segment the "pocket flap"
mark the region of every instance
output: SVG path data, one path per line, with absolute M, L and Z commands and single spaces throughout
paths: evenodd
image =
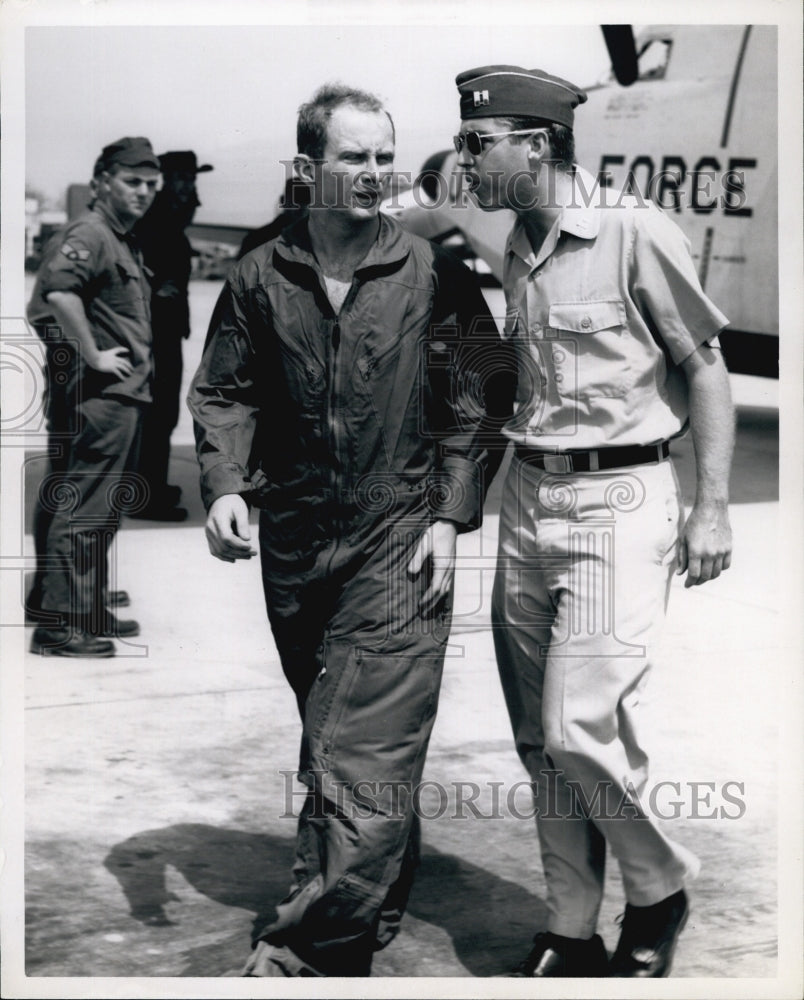
M 125 264 L 118 261 L 116 264 L 117 271 L 121 279 L 124 283 L 137 278 L 138 276 L 136 270 Z
M 625 325 L 626 317 L 624 303 L 620 300 L 607 300 L 576 303 L 558 303 L 550 306 L 548 324 L 551 328 L 565 330 L 577 333 L 591 333 L 608 328 Z

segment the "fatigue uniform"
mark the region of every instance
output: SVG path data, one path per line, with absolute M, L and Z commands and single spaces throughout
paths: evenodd
M 711 341 L 728 321 L 702 293 L 684 235 L 658 208 L 629 199 L 617 207 L 583 196 L 594 189 L 591 176 L 578 170 L 573 195 L 536 255 L 519 220 L 506 246 L 504 282 L 507 310 L 505 335 L 516 347 L 519 375 L 515 413 L 504 432 L 517 446 L 505 486 L 500 518 L 499 563 L 493 598 L 494 635 L 503 687 L 519 753 L 535 784 L 539 836 L 548 891 L 549 931 L 570 938 L 588 938 L 594 933 L 603 887 L 606 843 L 620 864 L 628 903 L 648 907 L 675 892 L 698 870 L 695 857 L 667 837 L 637 803 L 647 779 L 647 758 L 638 737 L 637 709 L 666 607 L 683 512 L 667 442 L 685 432 L 688 418 L 687 382 L 679 365 L 705 341 Z
M 60 616 L 103 616 L 107 591 L 107 553 L 119 523 L 120 511 L 138 500 L 134 480 L 124 482 L 124 474 L 134 472 L 141 416 L 151 397 L 151 371 L 150 288 L 137 246 L 102 203 L 98 203 L 57 235 L 46 250 L 28 310 L 29 319 L 47 345 L 49 374 L 47 403 L 50 468 L 40 487 L 36 511 L 37 571 L 31 603 Z M 80 296 L 99 350 L 126 347 L 133 371 L 123 379 L 86 367 L 75 347 L 63 337 L 46 299 L 48 295 L 59 290 Z
M 195 421 L 206 506 L 225 493 L 240 493 L 261 508 L 259 533 L 265 601 L 283 668 L 297 697 L 303 721 L 300 778 L 311 790 L 299 820 L 294 888 L 272 922 L 257 935 L 271 943 L 276 961 L 293 974 L 368 975 L 373 950 L 387 942 L 404 908 L 417 851 L 411 792 L 418 785 L 436 709 L 451 610 L 449 600 L 431 617 L 422 617 L 418 605 L 427 585 L 426 572 L 411 580 L 406 568 L 422 533 L 435 518 L 452 519 L 462 531 L 479 525 L 486 484 L 500 460 L 502 441 L 488 414 L 510 412 L 504 346 L 469 271 L 444 250 L 404 232 L 396 222 L 382 215 L 378 240 L 357 270 L 342 309 L 336 314 L 325 294 L 325 281 L 311 248 L 305 219 L 289 228 L 278 239 L 250 253 L 237 266 L 218 305 L 204 357 L 188 398 Z

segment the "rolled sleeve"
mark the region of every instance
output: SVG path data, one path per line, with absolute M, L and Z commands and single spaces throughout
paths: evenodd
M 434 488 L 431 493 L 431 508 L 436 518 L 455 522 L 460 531 L 474 530 L 481 525 L 483 504 L 486 491 L 484 487 L 485 477 L 482 461 L 471 461 L 455 455 L 451 455 L 444 458 L 434 478 Z
M 65 232 L 59 239 L 58 248 L 53 250 L 45 264 L 41 278 L 40 287 L 42 298 L 46 301 L 49 294 L 53 292 L 71 292 L 82 296 L 103 265 L 102 250 L 97 233 L 92 226 L 78 224 Z

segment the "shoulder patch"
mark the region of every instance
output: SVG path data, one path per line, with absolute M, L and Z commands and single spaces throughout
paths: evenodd
M 88 249 L 65 242 L 59 250 L 69 261 L 87 261 L 91 255 Z

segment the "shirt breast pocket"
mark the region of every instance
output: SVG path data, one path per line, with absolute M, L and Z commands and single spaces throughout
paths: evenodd
M 113 276 L 106 293 L 107 301 L 114 311 L 122 315 L 133 318 L 148 318 L 147 303 L 144 294 L 144 290 L 140 282 L 140 276 L 134 267 L 120 262 L 116 262 Z
M 551 344 L 555 384 L 560 395 L 580 399 L 624 396 L 633 386 L 637 375 L 634 362 L 634 344 L 627 328 L 625 305 L 621 300 L 600 300 L 594 301 L 552 304 L 549 309 L 547 338 Z

